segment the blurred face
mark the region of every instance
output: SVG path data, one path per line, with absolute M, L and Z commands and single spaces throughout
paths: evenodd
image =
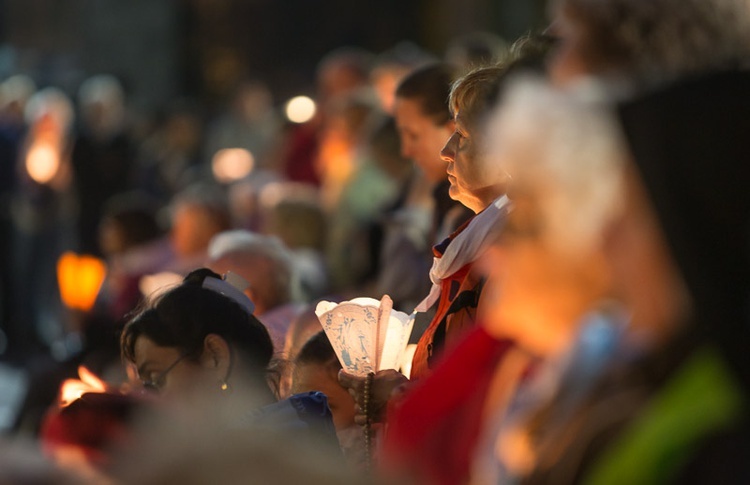
M 549 65 L 549 74 L 553 83 L 562 86 L 569 84 L 590 73 L 590 68 L 587 64 L 582 53 L 585 40 L 582 27 L 572 19 L 561 8 L 553 25 L 552 32 L 559 40 L 550 58 Z
M 307 364 L 298 364 L 295 368 L 292 387 L 292 393 L 319 391 L 326 395 L 328 399 L 328 404 L 333 416 L 333 421 L 337 430 L 342 430 L 354 425 L 355 405 L 354 400 L 347 390 L 338 383 L 337 375 L 330 366 L 309 363 Z
M 470 209 L 477 213 L 481 211 L 504 192 L 504 181 L 500 178 L 497 167 L 493 170 L 489 159 L 478 150 L 479 141 L 469 131 L 459 112 L 455 118 L 455 131 L 448 140 L 440 153 L 442 158 L 447 164 L 447 172 L 450 185 L 449 194 L 451 198 L 458 201 Z
M 397 96 L 394 106 L 394 115 L 400 136 L 402 156 L 415 162 L 422 170 L 429 181 L 435 184 L 446 179 L 446 163 L 441 159 L 440 151 L 454 130 L 454 124 L 452 120 L 442 125 L 436 125 L 432 119 L 424 114 L 418 101 Z
M 583 314 L 610 290 L 609 272 L 601 251 L 588 251 L 584 254 L 563 253 L 548 242 L 536 214 L 535 201 L 514 197 L 514 208 L 498 243 L 489 249 L 481 261 L 481 265 L 489 275 L 479 310 L 481 320 L 485 322 L 490 332 L 499 337 L 512 338 L 523 348 L 539 356 L 554 355 L 564 350 L 571 342 Z
M 209 213 L 197 205 L 187 204 L 183 204 L 177 208 L 173 217 L 171 233 L 170 237 L 175 253 L 181 257 L 186 257 L 199 255 L 207 249 L 210 239 L 220 230 L 219 226 Z
M 673 260 L 653 208 L 636 171 L 631 167 L 626 172 L 626 202 L 622 216 L 609 228 L 605 245 L 606 256 L 612 266 L 618 293 L 632 314 L 631 328 L 655 342 L 669 335 L 675 325 L 684 321 L 684 315 L 689 312 L 689 296 L 676 265 Z
M 207 377 L 205 372 L 201 365 L 181 354 L 177 348 L 159 346 L 147 337 L 141 335 L 136 341 L 134 349 L 135 363 L 139 378 L 146 389 L 155 391 L 166 396 L 172 397 L 186 394 L 200 385 Z
M 125 236 L 121 227 L 116 221 L 110 218 L 103 219 L 99 227 L 98 235 L 98 239 L 100 247 L 105 256 L 110 257 L 122 253 L 127 249 L 127 245 L 125 241 Z

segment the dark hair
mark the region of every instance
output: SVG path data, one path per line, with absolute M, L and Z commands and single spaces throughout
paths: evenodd
M 215 334 L 226 340 L 230 347 L 240 352 L 249 370 L 265 374 L 274 351 L 272 342 L 266 327 L 238 303 L 219 292 L 202 287 L 205 278 L 221 278 L 217 274 L 203 267 L 188 274 L 180 285 L 166 292 L 149 302 L 130 319 L 123 330 L 121 337 L 121 354 L 127 361 L 135 362 L 134 352 L 137 339 L 143 335 L 159 346 L 174 347 L 191 358 L 198 360 L 206 335 Z
M 545 63 L 547 58 L 557 44 L 559 39 L 546 32 L 529 32 L 516 39 L 510 47 L 508 56 L 513 68 L 517 69 L 524 68 L 533 70 L 542 75 L 545 73 L 546 69 Z
M 127 246 L 131 247 L 152 241 L 161 236 L 164 232 L 158 223 L 157 216 L 159 204 L 147 194 L 139 191 L 133 191 L 114 195 L 105 202 L 103 209 L 103 219 L 109 219 L 122 228 Z
M 194 182 L 184 188 L 174 195 L 170 203 L 170 209 L 174 211 L 174 209 L 182 205 L 199 207 L 204 211 L 209 214 L 211 218 L 222 231 L 231 228 L 231 214 L 227 195 L 223 189 L 215 183 L 209 182 Z
M 508 42 L 501 36 L 492 32 L 484 31 L 474 31 L 456 37 L 450 40 L 446 48 L 445 56 L 448 61 L 459 63 L 468 68 L 472 68 L 478 66 L 501 61 L 507 53 L 508 49 Z
M 415 70 L 404 78 L 396 89 L 396 97 L 408 99 L 418 102 L 423 114 L 431 118 L 436 125 L 443 125 L 452 119 L 448 105 L 448 101 L 451 85 L 456 76 L 456 70 L 450 64 L 439 62 L 430 64 Z
M 295 364 L 319 364 L 341 369 L 342 367 L 328 338 L 325 331 L 320 331 L 314 335 L 303 345 L 295 359 Z

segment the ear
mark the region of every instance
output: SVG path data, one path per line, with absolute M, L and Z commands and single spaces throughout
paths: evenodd
M 201 358 L 201 363 L 206 369 L 210 369 L 215 371 L 220 381 L 225 381 L 228 377 L 231 366 L 231 350 L 226 340 L 217 334 L 209 334 L 204 338 L 203 352 Z

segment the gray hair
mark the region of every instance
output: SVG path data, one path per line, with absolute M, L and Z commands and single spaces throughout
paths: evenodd
M 213 237 L 209 244 L 208 251 L 208 261 L 216 261 L 224 259 L 231 259 L 238 266 L 236 272 L 247 279 L 244 274 L 251 271 L 249 261 L 261 258 L 271 264 L 271 270 L 267 276 L 267 284 L 262 288 L 254 287 L 255 292 L 260 294 L 256 296 L 264 299 L 263 304 L 269 308 L 289 302 L 297 296 L 298 288 L 298 278 L 295 270 L 291 253 L 279 238 L 255 233 L 247 230 L 237 229 L 222 232 Z

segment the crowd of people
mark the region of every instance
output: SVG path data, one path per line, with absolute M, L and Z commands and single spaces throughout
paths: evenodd
M 16 76 L 1 84 L 2 223 L 10 237 L 3 241 L 0 389 L 0 483 L 278 483 L 517 484 L 750 483 L 748 413 L 750 320 L 750 198 L 750 137 L 750 8 L 744 0 L 554 0 L 548 28 L 507 42 L 488 32 L 455 40 L 441 56 L 410 44 L 377 55 L 352 46 L 334 50 L 318 62 L 316 115 L 302 124 L 285 122 L 260 81 L 240 85 L 225 115 L 209 121 L 183 103 L 150 127 L 131 125 L 123 92 L 112 76 L 95 76 L 82 85 L 75 105 L 55 87 L 36 90 L 31 80 Z M 315 312 L 317 302 L 386 296 L 415 321 L 404 363 L 363 376 L 349 372 Z M 85 308 L 61 299 L 58 258 L 66 251 L 96 256 L 107 268 L 93 304 Z M 212 163 L 230 151 L 236 164 L 251 162 L 247 174 L 224 179 Z

